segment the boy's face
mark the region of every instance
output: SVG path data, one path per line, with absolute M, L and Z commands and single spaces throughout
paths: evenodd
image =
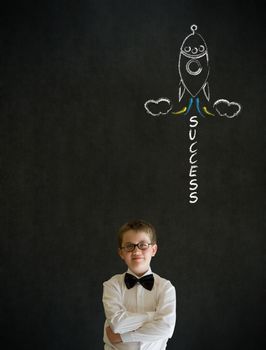
M 124 249 L 129 243 L 133 244 L 146 243 L 150 244 L 151 240 L 149 234 L 143 231 L 139 231 L 129 230 L 124 233 L 123 237 L 122 246 L 122 250 L 120 247 L 118 252 L 120 256 L 125 262 L 129 269 L 139 277 L 148 271 L 150 264 L 151 258 L 156 255 L 157 249 L 157 244 L 150 245 L 144 250 L 139 249 L 136 245 L 133 251 L 129 252 Z

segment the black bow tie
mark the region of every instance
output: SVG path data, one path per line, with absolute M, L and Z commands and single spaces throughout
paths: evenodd
M 139 279 L 132 275 L 128 273 L 126 273 L 125 276 L 125 283 L 127 288 L 130 289 L 135 286 L 135 285 L 138 281 L 144 288 L 148 290 L 152 290 L 154 283 L 154 278 L 153 274 L 151 274 L 144 276 Z

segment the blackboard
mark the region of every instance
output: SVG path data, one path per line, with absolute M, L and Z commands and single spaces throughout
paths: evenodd
M 265 73 L 264 14 L 258 1 L 145 1 L 109 1 L 101 0 L 71 1 L 50 0 L 41 3 L 24 1 L 18 4 L 10 3 L 1 15 L 1 68 L 0 83 L 1 183 L 1 332 L 9 347 L 24 349 L 103 349 L 102 339 L 104 316 L 101 302 L 103 281 L 126 269 L 116 252 L 116 230 L 129 219 L 141 218 L 155 224 L 159 239 L 159 251 L 152 264 L 153 270 L 171 281 L 176 287 L 178 300 L 176 329 L 167 349 L 249 349 L 256 350 L 265 348 L 264 210 L 265 206 Z M 163 97 L 178 103 L 179 74 L 178 57 L 183 40 L 190 32 L 194 23 L 208 45 L 210 71 L 208 80 L 212 102 L 223 99 L 241 104 L 241 112 L 234 119 L 218 116 L 198 119 L 197 131 L 198 151 L 197 189 L 198 201 L 194 204 L 189 202 L 190 117 L 197 112 L 187 116 L 151 115 L 144 108 L 145 101 Z

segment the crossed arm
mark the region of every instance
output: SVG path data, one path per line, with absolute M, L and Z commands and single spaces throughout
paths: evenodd
M 175 311 L 176 307 L 175 298 L 175 288 L 168 282 L 160 292 L 155 312 L 145 312 L 141 313 L 129 312 L 120 301 L 121 298 L 119 289 L 116 289 L 115 286 L 105 285 L 104 289 L 103 302 L 107 321 L 109 325 L 106 329 L 106 333 L 111 343 L 128 342 L 153 342 L 158 341 L 164 338 L 170 338 L 173 332 L 175 323 Z
M 109 338 L 110 342 L 114 344 L 119 343 L 123 342 L 122 341 L 122 339 L 119 333 L 114 333 L 109 325 L 106 329 L 107 337 Z

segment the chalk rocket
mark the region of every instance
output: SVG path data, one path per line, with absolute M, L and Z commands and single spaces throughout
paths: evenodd
M 181 80 L 179 86 L 179 101 L 181 100 L 186 90 L 193 97 L 197 96 L 202 89 L 206 98 L 209 102 L 210 96 L 209 85 L 207 81 L 209 73 L 209 60 L 207 46 L 205 41 L 200 34 L 196 33 L 197 27 L 194 23 L 191 27 L 192 33 L 187 36 L 184 40 L 181 46 L 180 51 L 178 63 L 178 69 Z

